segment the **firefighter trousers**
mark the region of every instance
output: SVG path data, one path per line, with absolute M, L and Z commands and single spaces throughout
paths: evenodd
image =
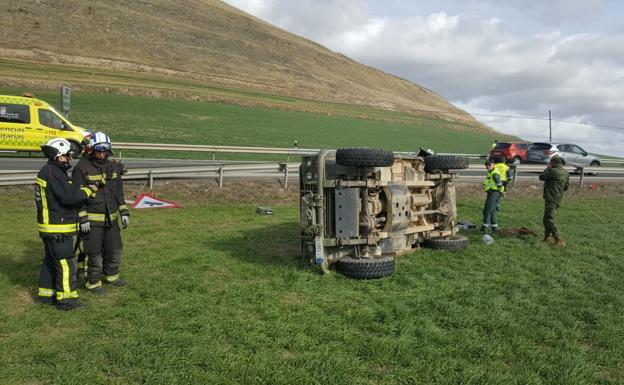
M 76 258 L 72 256 L 73 250 L 73 240 L 71 236 L 59 236 L 52 238 L 46 237 L 42 238 L 45 250 L 45 255 L 40 272 L 38 296 L 39 301 L 43 303 L 51 303 L 56 301 L 58 306 L 72 306 L 76 304 L 78 296 L 76 289 Z
M 87 276 L 86 285 L 87 289 L 93 289 L 102 286 L 102 280 L 109 283 L 113 283 L 119 280 L 119 272 L 123 248 L 119 226 L 116 221 L 109 226 L 91 226 L 91 231 L 87 234 L 82 235 L 83 244 L 87 257 Z

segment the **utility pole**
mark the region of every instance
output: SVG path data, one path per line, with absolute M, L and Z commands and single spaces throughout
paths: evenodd
M 549 108 L 549 142 L 552 142 L 552 126 L 551 111 Z

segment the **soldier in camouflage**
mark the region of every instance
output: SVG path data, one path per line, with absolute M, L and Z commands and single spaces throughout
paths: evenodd
M 561 237 L 555 223 L 555 217 L 556 211 L 559 207 L 563 196 L 563 192 L 569 189 L 569 173 L 563 167 L 563 160 L 559 157 L 553 157 L 544 171 L 540 174 L 539 179 L 544 181 L 544 186 L 543 197 L 545 201 L 545 205 L 543 221 L 545 229 L 545 233 L 544 242 L 549 242 L 552 236 L 557 246 L 565 246 L 565 242 Z

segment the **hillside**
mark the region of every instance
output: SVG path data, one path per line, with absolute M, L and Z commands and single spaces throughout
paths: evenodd
M 36 0 L 2 1 L 4 16 L 0 21 L 0 75 L 2 84 L 53 88 L 60 80 L 85 89 L 102 88 L 108 92 L 139 93 L 138 89 L 148 89 L 148 94 L 155 96 L 192 97 L 238 103 L 240 98 L 223 90 L 248 91 L 307 100 L 373 107 L 446 119 L 455 128 L 491 131 L 432 91 L 405 80 L 361 64 L 310 41 L 284 31 L 217 0 L 187 0 L 182 7 L 174 0 L 102 0 L 97 2 Z M 217 98 L 204 87 L 221 89 Z M 280 108 L 280 102 L 277 98 L 273 103 Z M 298 109 L 291 104 L 288 108 Z

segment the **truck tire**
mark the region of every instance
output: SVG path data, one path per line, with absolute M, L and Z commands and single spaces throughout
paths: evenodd
M 365 259 L 358 259 L 347 257 L 345 257 L 338 260 L 336 266 L 337 270 L 344 275 L 350 278 L 359 279 L 373 279 L 386 277 L 392 275 L 395 271 L 395 262 L 394 257 L 388 257 Z
M 381 149 L 357 148 L 342 148 L 337 150 L 336 155 L 336 163 L 343 166 L 362 167 L 384 167 L 391 166 L 394 162 L 394 152 Z
M 437 238 L 427 239 L 425 242 L 425 246 L 433 249 L 442 250 L 457 251 L 461 251 L 466 249 L 469 243 L 469 239 L 467 237 L 456 235 L 445 238 Z
M 469 160 L 466 156 L 452 155 L 432 155 L 424 158 L 425 160 L 425 171 L 429 172 L 453 169 L 464 169 L 468 168 L 469 164 Z

